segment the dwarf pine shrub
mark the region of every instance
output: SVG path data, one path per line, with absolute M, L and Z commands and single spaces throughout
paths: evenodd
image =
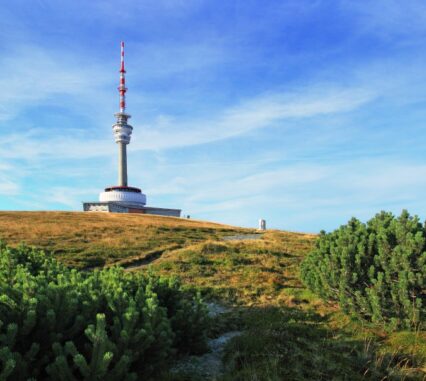
M 413 328 L 426 319 L 426 225 L 422 225 L 417 216 L 412 217 L 406 210 L 397 218 L 390 213 L 381 212 L 365 224 L 354 218 L 345 225 L 330 233 L 321 232 L 315 248 L 301 264 L 301 278 L 309 288 L 324 299 L 338 302 L 344 311 L 356 318 L 382 325 L 388 329 Z
M 186 352 L 199 351 L 205 344 L 205 335 L 207 320 L 206 310 L 199 297 L 194 297 L 184 292 L 176 279 L 168 279 L 149 274 L 129 274 L 118 268 L 82 272 L 69 269 L 50 256 L 38 250 L 24 246 L 14 249 L 0 242 L 0 380 L 17 380 L 39 379 L 48 380 L 101 380 L 105 381 L 147 379 L 164 370 L 173 355 Z

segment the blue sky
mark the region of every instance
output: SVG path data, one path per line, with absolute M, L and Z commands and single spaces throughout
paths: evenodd
M 129 150 L 129 184 L 143 189 L 151 206 L 177 207 L 193 217 L 244 226 L 256 226 L 258 218 L 266 218 L 268 227 L 311 232 L 334 229 L 354 215 L 364 221 L 381 209 L 399 213 L 403 207 L 425 219 L 426 157 L 426 5 L 425 1 L 360 0 L 226 0 L 129 0 L 125 1 L 18 0 L 3 3 L 0 10 L 0 124 L 2 139 L 0 146 L 0 210 L 81 210 L 81 201 L 97 200 L 99 191 L 117 181 L 117 151 L 111 129 L 118 106 L 119 42 L 126 41 L 127 103 L 134 131 Z

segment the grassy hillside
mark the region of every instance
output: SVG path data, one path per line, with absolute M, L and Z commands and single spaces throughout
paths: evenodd
M 163 274 L 179 276 L 187 286 L 201 291 L 207 299 L 213 299 L 231 307 L 231 311 L 216 319 L 210 333 L 214 336 L 230 330 L 241 330 L 243 334 L 229 341 L 225 354 L 226 372 L 222 380 L 426 380 L 426 331 L 389 333 L 375 327 L 352 322 L 334 305 L 323 302 L 305 288 L 299 279 L 299 264 L 315 243 L 316 235 L 273 231 L 268 231 L 257 239 L 239 240 L 254 230 L 182 219 L 148 216 L 90 213 L 30 213 L 0 213 L 0 237 L 15 245 L 22 241 L 53 251 L 65 263 L 79 267 L 119 264 L 131 271 L 152 271 Z M 196 380 L 183 374 L 181 380 Z
M 304 287 L 299 278 L 300 262 L 313 246 L 316 235 L 269 231 L 258 240 L 236 241 L 206 241 L 168 252 L 149 266 L 160 274 L 177 275 L 187 284 L 203 291 L 206 296 L 215 298 L 233 307 L 232 313 L 216 322 L 219 330 L 231 330 L 244 328 L 244 333 L 230 342 L 225 357 L 228 373 L 224 376 L 224 380 L 373 380 L 426 380 L 426 331 L 388 333 L 372 325 L 364 325 L 352 321 L 340 311 L 336 304 L 325 303 Z M 131 270 L 141 270 L 146 266 L 140 266 Z
M 133 257 L 142 258 L 146 255 L 172 248 L 179 248 L 208 239 L 219 239 L 225 236 L 245 232 L 250 230 L 212 223 L 178 218 L 130 214 L 88 213 L 80 212 L 0 212 L 0 238 L 4 240 L 11 245 L 17 245 L 22 242 L 39 247 L 54 253 L 65 263 L 74 267 L 81 268 L 112 264 Z
M 256 240 L 216 241 L 211 240 L 191 245 L 181 249 L 167 252 L 151 265 L 153 269 L 165 275 L 179 274 L 181 279 L 186 283 L 201 289 L 207 294 L 219 296 L 228 302 L 247 305 L 258 304 L 273 304 L 292 303 L 293 292 L 301 287 L 300 282 L 297 276 L 300 259 L 311 249 L 316 235 L 271 231 L 266 233 Z

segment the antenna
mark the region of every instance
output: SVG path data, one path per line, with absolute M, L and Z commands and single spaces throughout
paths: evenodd
M 125 94 L 127 90 L 126 86 L 125 85 L 125 73 L 126 73 L 124 61 L 124 42 L 121 42 L 121 56 L 120 77 L 120 84 L 118 88 L 120 96 L 120 113 L 124 113 L 125 111 L 126 106 L 125 101 Z

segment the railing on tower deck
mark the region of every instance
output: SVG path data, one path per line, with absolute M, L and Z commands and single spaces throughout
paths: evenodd
M 121 191 L 139 193 L 141 193 L 141 189 L 135 187 L 123 186 L 113 186 L 105 188 L 105 192 L 108 192 L 116 190 Z

